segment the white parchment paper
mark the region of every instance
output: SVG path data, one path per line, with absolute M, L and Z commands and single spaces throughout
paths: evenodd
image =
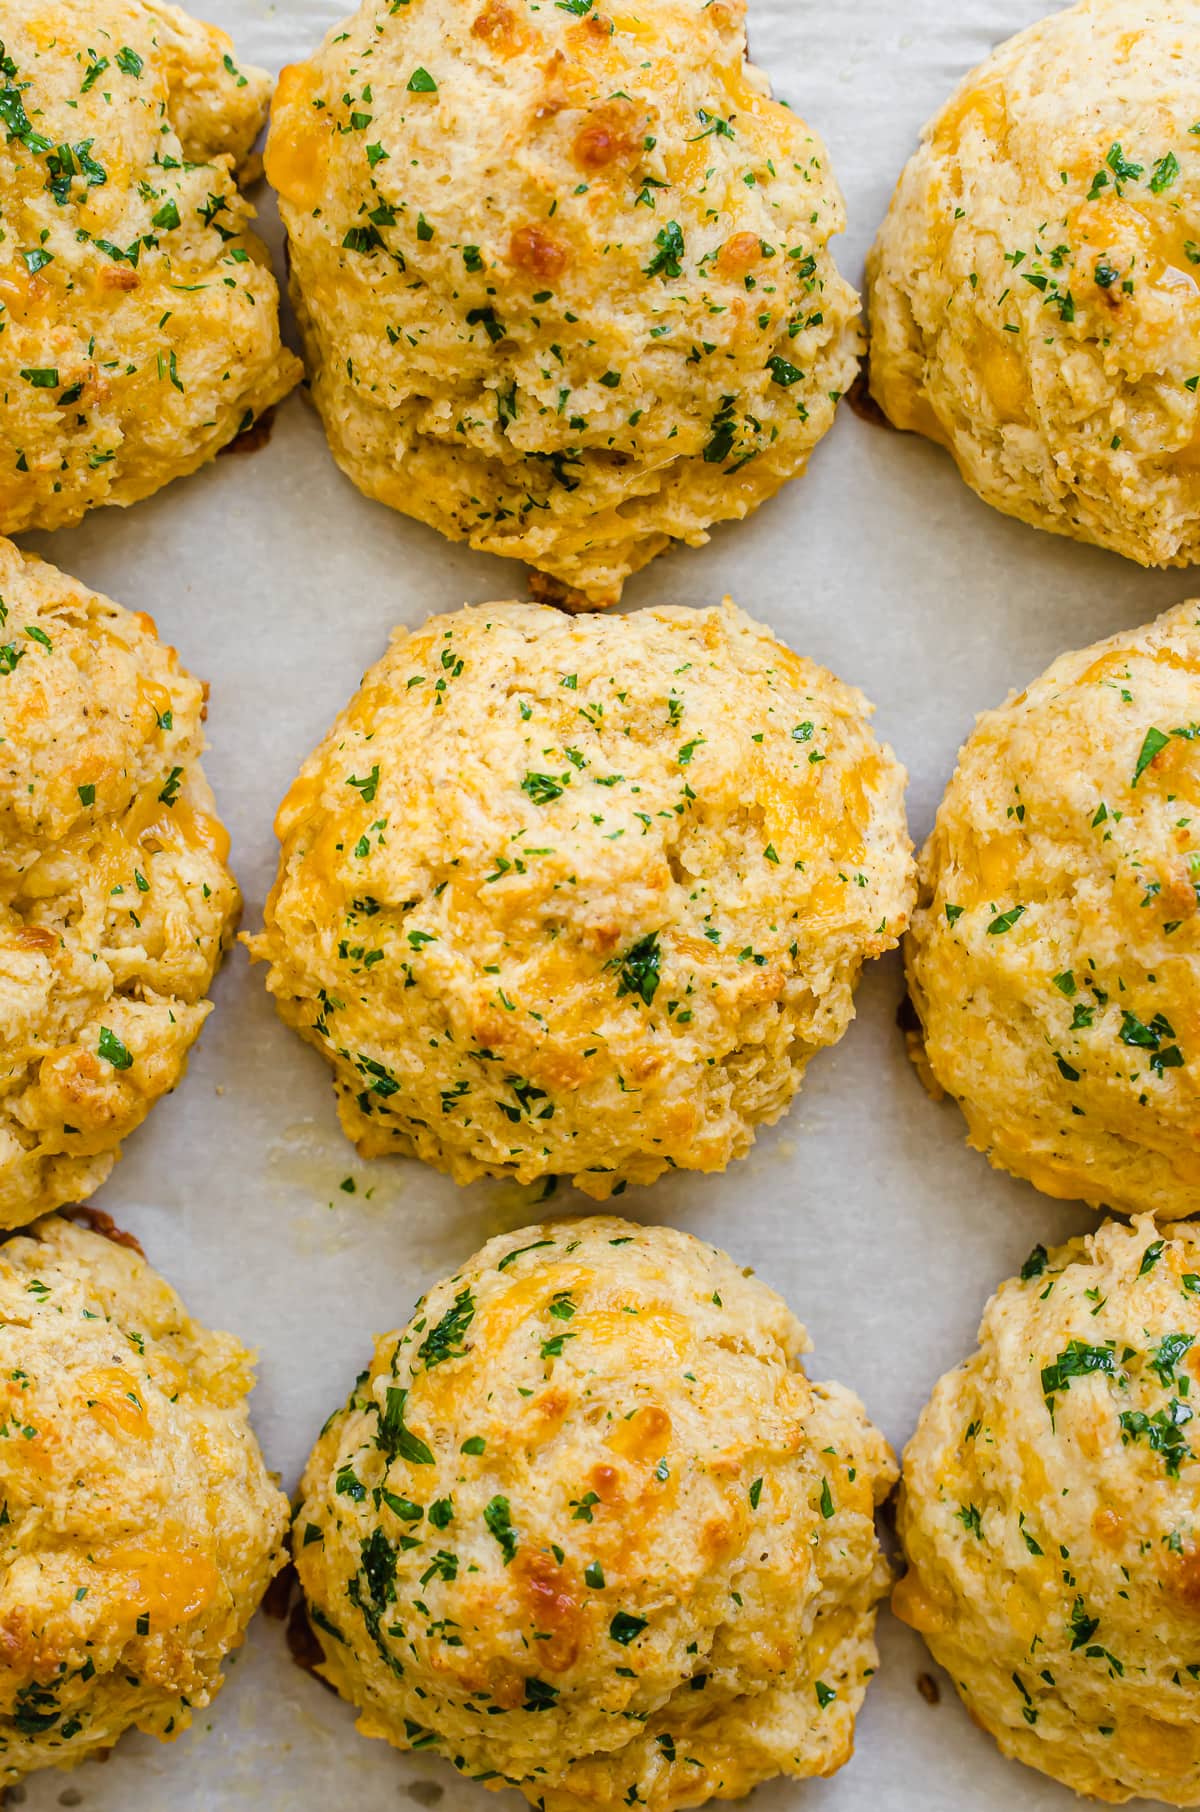
M 418 1294 L 494 1233 L 536 1217 L 533 1192 L 492 1183 L 464 1190 L 412 1162 L 360 1163 L 338 1132 L 326 1067 L 275 1019 L 261 982 L 239 949 L 218 979 L 214 1012 L 184 1084 L 135 1138 L 98 1203 L 134 1232 L 198 1317 L 236 1331 L 261 1353 L 254 1417 L 268 1460 L 291 1490 L 318 1428 L 368 1359 L 373 1335 L 402 1324 Z M 972 718 L 1068 649 L 1142 622 L 1200 588 L 1186 573 L 1154 574 L 1006 521 L 973 499 L 941 451 L 861 422 L 845 407 L 807 477 L 744 524 L 720 529 L 707 549 L 664 556 L 628 586 L 625 603 L 713 604 L 725 593 L 877 701 L 879 728 L 910 768 L 912 834 L 922 840 Z M 282 408 L 271 442 L 254 456 L 229 458 L 128 512 L 101 511 L 76 531 L 29 539 L 39 552 L 132 608 L 146 610 L 211 688 L 208 765 L 254 926 L 275 866 L 272 814 L 300 762 L 381 653 L 391 626 L 464 603 L 521 594 L 522 568 L 473 554 L 359 496 L 334 467 L 313 411 L 297 395 Z M 852 1384 L 899 1449 L 937 1376 L 970 1349 L 985 1298 L 1037 1242 L 1068 1236 L 1092 1221 L 993 1173 L 965 1147 L 961 1115 L 925 1097 L 894 1026 L 902 976 L 895 958 L 870 972 L 843 1045 L 817 1059 L 791 1115 L 723 1178 L 671 1177 L 620 1202 L 631 1217 L 681 1224 L 752 1265 L 787 1297 L 814 1336 L 810 1373 Z M 280 1625 L 259 1617 L 214 1707 L 173 1747 L 127 1737 L 107 1764 L 35 1777 L 10 1803 L 111 1812 L 394 1812 L 413 1806 L 471 1812 L 508 1804 L 426 1756 L 402 1757 L 355 1734 L 351 1712 L 289 1660 Z M 1043 13 L 1053 0 L 750 0 L 750 48 L 777 88 L 827 138 L 850 211 L 838 261 L 854 280 L 921 123 L 993 44 Z M 754 1797 L 755 1812 L 1065 1812 L 1072 1796 L 1009 1762 L 971 1725 L 944 1677 L 936 1707 L 915 1686 L 931 1664 L 919 1640 L 882 1613 L 882 1669 L 867 1698 L 855 1760 L 830 1783 L 775 1783 Z M 274 69 L 307 53 L 342 10 L 337 0 L 193 0 L 235 35 L 241 56 Z M 264 187 L 263 228 L 279 255 L 279 225 Z M 560 1191 L 557 1211 L 586 1207 Z

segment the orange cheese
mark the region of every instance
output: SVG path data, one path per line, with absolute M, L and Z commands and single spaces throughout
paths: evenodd
M 153 1429 L 137 1388 L 137 1380 L 131 1371 L 118 1367 L 97 1368 L 80 1375 L 76 1382 L 76 1388 L 87 1412 L 114 1438 L 120 1439 L 124 1437 L 140 1441 L 150 1439 Z
M 171 1549 L 130 1548 L 115 1550 L 97 1561 L 103 1572 L 123 1576 L 114 1580 L 110 1590 L 131 1623 L 139 1617 L 149 1617 L 152 1635 L 174 1629 L 200 1614 L 214 1603 L 222 1587 L 221 1576 L 211 1561 L 203 1555 Z
M 273 119 L 265 154 L 265 168 L 270 183 L 285 201 L 307 210 L 319 207 L 328 195 L 331 126 L 319 123 L 307 84 L 313 73 L 308 65 L 288 65 L 281 72 L 273 106 Z

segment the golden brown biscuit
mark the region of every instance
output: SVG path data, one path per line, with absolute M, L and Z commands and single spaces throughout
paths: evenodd
M 659 0 L 642 12 L 604 12 L 591 0 L 425 0 L 419 8 L 370 0 L 305 63 L 283 71 L 266 158 L 290 238 L 294 295 L 305 333 L 313 392 L 337 460 L 361 490 L 477 548 L 527 561 L 543 576 L 542 593 L 602 605 L 673 538 L 699 546 L 713 522 L 741 518 L 803 469 L 854 375 L 859 347 L 858 298 L 837 272 L 827 245 L 844 224 L 844 207 L 821 140 L 789 110 L 771 100 L 764 76 L 745 60 L 744 0 Z
M 265 249 L 247 227 L 255 212 L 238 192 L 235 176 L 265 118 L 270 83 L 262 71 L 237 67 L 227 35 L 155 0 L 6 0 L 0 24 L 0 139 L 0 388 L 4 409 L 4 444 L 0 451 L 0 533 L 73 524 L 98 503 L 130 504 L 200 466 L 294 386 L 299 361 L 280 344 L 277 290 Z
M 234 1337 L 202 1329 L 138 1253 L 55 1216 L 0 1246 L 0 1372 L 5 1402 L 0 1438 L 0 1630 L 0 1780 L 11 1781 L 37 1768 L 70 1764 L 106 1750 L 130 1727 L 167 1739 L 185 1728 L 218 1692 L 225 1655 L 239 1643 L 271 1577 L 282 1566 L 288 1504 L 268 1477 L 245 1410 L 253 1379 L 249 1355 Z
M 333 1063 L 341 1124 L 365 1155 L 416 1154 L 464 1182 L 487 1173 L 530 1181 L 562 1172 L 596 1199 L 672 1168 L 721 1170 L 789 1106 L 810 1056 L 846 1031 L 861 963 L 898 943 L 912 898 L 912 867 L 903 809 L 904 771 L 869 732 L 865 700 L 736 610 L 646 609 L 628 617 L 568 616 L 549 608 L 504 602 L 471 608 L 396 634 L 390 650 L 299 775 L 277 818 L 282 863 L 253 952 L 272 963 L 268 983 L 283 1017 Z
M 1191 0 L 1083 0 L 1006 42 L 966 80 L 928 127 L 902 178 L 869 264 L 872 392 L 896 426 L 925 434 L 949 447 L 967 483 L 993 506 L 1034 525 L 1109 548 L 1145 565 L 1191 565 L 1200 555 L 1200 16 Z
M 109 1176 L 123 1139 L 139 1125 L 155 1100 L 175 1086 L 210 1007 L 205 996 L 240 909 L 237 886 L 226 865 L 228 842 L 199 762 L 205 691 L 156 638 L 153 625 L 0 540 L 0 1227 L 16 1226 L 58 1205 L 84 1198 Z
M 924 1029 L 923 1061 L 967 1115 L 971 1143 L 992 1161 L 1054 1195 L 1172 1220 L 1200 1209 L 1200 605 L 1189 602 L 1145 628 L 1064 656 L 1025 691 L 982 717 L 964 748 L 921 860 L 920 898 L 906 946 L 911 995 Z
M 872 1516 L 896 1475 L 891 1453 L 853 1395 L 837 1385 L 810 1385 L 799 1363 L 808 1340 L 779 1297 L 719 1252 L 681 1233 L 599 1218 L 535 1226 L 497 1239 L 421 1301 L 408 1328 L 384 1337 L 345 1409 L 331 1417 L 308 1463 L 294 1534 L 298 1568 L 325 1659 L 321 1671 L 360 1710 L 359 1729 L 404 1749 L 435 1749 L 469 1777 L 508 1780 L 545 1812 L 577 1812 L 634 1803 L 656 1812 L 739 1796 L 769 1777 L 829 1775 L 850 1757 L 855 1717 L 876 1661 L 873 1608 L 888 1579 Z
M 1193 1400 L 1200 1371 L 1200 1232 L 1180 1225 L 1164 1240 L 1145 1219 L 1132 1227 L 1109 1221 L 1094 1236 L 1050 1252 L 1037 1247 L 1019 1276 L 1003 1284 L 984 1314 L 978 1352 L 939 1382 L 905 1454 L 899 1525 L 910 1569 L 892 1596 L 895 1612 L 921 1632 L 979 1723 L 1012 1755 L 1080 1792 L 1113 1802 L 1144 1796 L 1179 1806 L 1200 1806 L 1200 1706 L 1195 1613 L 1200 1595 L 1200 1465 Z

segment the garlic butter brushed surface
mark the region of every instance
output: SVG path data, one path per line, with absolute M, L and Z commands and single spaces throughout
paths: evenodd
M 487 1173 L 529 1181 L 562 1174 L 600 1200 L 628 1182 L 649 1183 L 669 1168 L 720 1171 L 788 1108 L 811 1055 L 843 1036 L 862 962 L 897 945 L 914 890 L 899 763 L 870 733 L 866 700 L 729 604 L 707 612 L 661 607 L 626 616 L 569 616 L 548 607 L 501 602 L 429 619 L 418 632 L 401 631 L 293 785 L 279 811 L 280 869 L 252 953 L 271 962 L 267 983 L 284 1018 L 333 1063 L 341 1124 L 363 1155 L 419 1155 L 464 1183 Z
M 598 1218 L 536 1225 L 495 1239 L 419 1304 L 408 1326 L 383 1338 L 345 1408 L 330 1418 L 308 1463 L 296 1523 L 297 1562 L 330 1681 L 358 1707 L 362 1732 L 452 1759 L 464 1777 L 504 1777 L 544 1812 L 597 1812 L 624 1803 L 662 1812 L 740 1796 L 774 1775 L 828 1776 L 850 1757 L 856 1715 L 875 1667 L 874 1607 L 890 1576 L 875 1533 L 874 1510 L 896 1478 L 892 1454 L 849 1390 L 807 1382 L 800 1360 L 808 1339 L 779 1296 L 720 1252 L 681 1232 Z
M 861 343 L 857 295 L 838 273 L 828 243 L 845 225 L 844 207 L 820 136 L 771 97 L 764 75 L 745 59 L 744 0 L 658 0 L 651 10 L 594 11 L 582 0 L 430 0 L 400 7 L 370 0 L 309 59 L 284 69 L 273 113 L 266 163 L 289 235 L 293 284 L 315 397 L 337 460 L 366 493 L 480 549 L 528 561 L 551 593 L 603 604 L 672 539 L 701 544 L 711 523 L 743 517 L 804 467 L 854 376 Z
M 1082 0 L 1007 42 L 971 74 L 927 127 L 903 175 L 869 263 L 872 388 L 893 423 L 947 445 L 967 481 L 987 502 L 1028 523 L 1112 549 L 1144 565 L 1190 565 L 1200 552 L 1200 18 L 1189 0 Z
M 0 1226 L 17 1226 L 48 1210 L 87 1197 L 109 1176 L 122 1142 L 184 1074 L 188 1053 L 211 1009 L 207 994 L 240 910 L 240 896 L 227 864 L 229 841 L 199 760 L 204 744 L 205 689 L 155 635 L 154 625 L 0 539 Z
M 210 1332 L 189 1317 L 178 1297 L 136 1251 L 65 1219 L 52 1216 L 0 1247 L 0 1363 L 4 1417 L 0 1425 L 0 1631 L 0 1780 L 102 1754 L 133 1727 L 166 1739 L 185 1729 L 218 1692 L 227 1653 L 238 1647 L 268 1583 L 282 1565 L 288 1501 L 270 1480 L 248 1421 L 246 1404 L 253 1382 L 250 1353 L 231 1335 Z M 90 1770 L 77 1791 L 87 1795 Z
M 294 386 L 299 362 L 280 342 L 277 287 L 264 246 L 248 228 L 254 214 L 235 181 L 265 118 L 271 84 L 263 71 L 237 66 L 230 38 L 173 7 L 141 0 L 6 0 L 0 20 L 0 397 L 4 425 L 0 459 L 0 533 L 59 528 L 98 504 L 129 504 L 200 466 Z

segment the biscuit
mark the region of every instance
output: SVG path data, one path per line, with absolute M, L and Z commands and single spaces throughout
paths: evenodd
M 963 750 L 920 861 L 920 894 L 906 948 L 911 996 L 923 1028 L 922 1062 L 967 1115 L 971 1143 L 996 1164 L 1055 1196 L 1171 1220 L 1200 1210 L 1200 960 L 1200 602 L 1179 605 L 1150 626 L 1059 658 L 1043 676 L 999 709 L 983 714 Z
M 1004 1283 L 984 1312 L 977 1353 L 940 1380 L 905 1454 L 898 1526 L 910 1567 L 892 1595 L 896 1614 L 921 1632 L 977 1722 L 994 1736 L 1005 1754 L 1041 1770 L 1075 1791 L 1112 1802 L 1144 1797 L 1178 1806 L 1200 1806 L 1200 1701 L 1194 1636 L 1200 1580 L 1194 1508 L 1200 1477 L 1192 1398 L 1200 1373 L 1200 1234 L 1181 1224 L 1164 1239 L 1145 1218 L 1132 1226 L 1108 1221 L 1095 1235 L 1051 1252 L 1037 1246 L 1019 1276 Z
M 874 1606 L 889 1579 L 872 1516 L 896 1476 L 892 1455 L 852 1394 L 835 1385 L 810 1385 L 799 1362 L 808 1340 L 779 1297 L 719 1252 L 681 1233 L 603 1218 L 538 1225 L 498 1238 L 424 1299 L 405 1330 L 385 1336 L 346 1406 L 327 1423 L 308 1464 L 293 1532 L 298 1570 L 325 1659 L 320 1671 L 357 1707 L 363 1733 L 442 1755 L 469 1777 L 507 1780 L 544 1812 L 583 1812 L 633 1803 L 656 1812 L 741 1795 L 769 1777 L 829 1775 L 850 1757 L 856 1713 L 875 1665 Z
M 248 1421 L 245 1401 L 252 1386 L 251 1357 L 235 1338 L 200 1327 L 136 1250 L 53 1216 L 0 1246 L 0 1352 L 5 1400 L 0 1442 L 0 1624 L 5 1634 L 0 1685 L 0 1781 L 105 1753 L 128 1728 L 167 1738 L 186 1728 L 220 1689 L 224 1657 L 238 1645 L 271 1577 L 283 1565 L 288 1503 L 269 1478 Z
M 73 525 L 94 505 L 133 503 L 203 464 L 295 386 L 301 366 L 280 343 L 278 293 L 264 245 L 247 229 L 254 212 L 235 182 L 265 117 L 270 84 L 263 72 L 237 66 L 227 35 L 155 0 L 8 0 L 0 24 L 0 131 L 6 146 L 0 169 L 0 384 L 6 420 L 0 458 L 0 534 Z
M 872 392 L 895 426 L 927 435 L 949 448 L 968 484 L 990 505 L 1035 526 L 1114 550 L 1146 566 L 1187 566 L 1200 557 L 1200 227 L 1192 218 L 1200 165 L 1200 18 L 1188 0 L 1083 0 L 1011 39 L 973 72 L 930 124 L 903 175 L 868 266 Z
M 624 580 L 674 540 L 701 545 L 712 523 L 743 517 L 803 469 L 855 374 L 860 349 L 857 295 L 836 271 L 828 241 L 844 227 L 844 206 L 821 141 L 793 112 L 770 99 L 766 78 L 746 61 L 743 0 L 659 0 L 641 15 L 602 12 L 591 0 L 427 0 L 418 8 L 370 0 L 307 61 L 282 73 L 266 160 L 290 238 L 293 293 L 305 338 L 313 394 L 337 461 L 363 492 L 479 549 L 529 562 L 541 596 L 600 606 L 618 598 Z
M 0 1227 L 21 1225 L 52 1208 L 85 1198 L 108 1177 L 124 1139 L 183 1075 L 188 1052 L 211 1008 L 205 997 L 241 907 L 237 886 L 227 866 L 228 840 L 200 765 L 205 690 L 155 636 L 154 625 L 0 540 Z
M 504 603 L 472 607 L 401 632 L 295 782 L 277 817 L 281 864 L 252 953 L 271 962 L 268 984 L 283 1017 L 332 1063 L 342 1126 L 364 1155 L 417 1155 L 463 1182 L 494 1174 L 527 1182 L 563 1173 L 596 1199 L 674 1168 L 720 1171 L 788 1107 L 812 1053 L 839 1040 L 853 1016 L 852 992 L 863 962 L 898 943 L 912 898 L 912 872 L 899 763 L 869 732 L 865 700 L 736 610 L 645 609 L 630 616 L 568 616 L 549 607 Z

